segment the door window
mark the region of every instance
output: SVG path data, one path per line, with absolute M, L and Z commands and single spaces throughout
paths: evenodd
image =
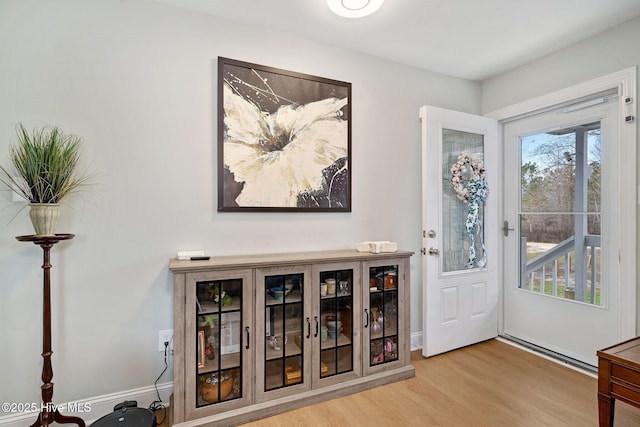
M 565 298 L 601 306 L 601 203 L 600 196 L 602 169 L 601 152 L 601 125 L 598 121 L 520 137 L 521 162 L 520 211 L 520 288 L 550 296 Z
M 443 181 L 442 202 L 443 244 L 442 248 L 443 260 L 443 273 L 484 266 L 486 257 L 484 253 L 484 222 L 483 203 L 478 204 L 479 211 L 471 214 L 478 215 L 478 227 L 467 227 L 467 220 L 470 214 L 468 200 L 461 200 L 463 194 L 458 194 L 452 185 L 452 177 L 453 173 L 462 181 L 459 186 L 464 187 L 473 176 L 473 166 L 459 157 L 463 153 L 482 162 L 484 149 L 484 135 L 480 134 L 448 129 L 442 129 L 442 161 Z M 458 164 L 457 171 L 452 169 Z

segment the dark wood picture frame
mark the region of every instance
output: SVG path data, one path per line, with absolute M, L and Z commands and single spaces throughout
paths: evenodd
M 345 82 L 219 57 L 218 64 L 218 211 L 225 212 L 295 211 L 304 212 L 351 212 L 351 83 Z

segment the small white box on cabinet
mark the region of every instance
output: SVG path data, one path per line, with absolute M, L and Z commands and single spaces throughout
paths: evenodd
M 397 242 L 385 241 L 368 241 L 364 242 L 358 243 L 355 246 L 359 252 L 382 253 L 388 253 L 397 252 L 398 248 Z

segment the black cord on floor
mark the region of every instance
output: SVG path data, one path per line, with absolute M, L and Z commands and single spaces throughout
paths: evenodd
M 166 408 L 161 399 L 158 388 L 157 384 L 160 379 L 168 368 L 168 354 L 169 342 L 165 342 L 164 359 L 164 368 L 160 374 L 155 381 L 154 384 L 157 395 L 158 400 L 154 401 L 150 404 L 149 409 L 155 413 L 161 409 L 164 409 L 162 420 L 156 420 L 157 424 L 161 424 L 165 421 L 166 417 Z

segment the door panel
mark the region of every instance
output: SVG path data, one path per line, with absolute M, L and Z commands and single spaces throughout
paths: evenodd
M 497 122 L 493 119 L 427 106 L 420 108 L 423 137 L 423 295 L 424 299 L 423 328 L 423 355 L 430 356 L 497 336 L 498 270 L 498 215 L 499 211 Z M 491 190 L 489 197 L 482 190 L 486 183 Z
M 516 228 L 505 240 L 504 333 L 596 367 L 596 350 L 619 341 L 620 286 L 619 265 L 620 232 L 616 219 L 618 201 L 611 198 L 619 186 L 620 152 L 618 140 L 618 125 L 612 118 L 617 116 L 617 101 L 575 111 L 555 111 L 505 124 L 505 219 Z M 599 131 L 597 144 L 588 141 L 593 130 Z
M 449 287 L 441 289 L 441 295 L 442 303 L 441 301 L 442 312 L 441 325 L 446 325 L 446 324 L 459 321 L 458 298 L 459 298 L 458 291 L 458 286 L 454 287 Z
M 487 296 L 487 291 L 488 291 L 486 282 L 482 282 L 480 283 L 475 283 L 471 285 L 472 299 L 472 304 L 471 316 L 472 318 L 482 316 L 488 315 Z
M 408 342 L 408 327 L 403 309 L 407 303 L 406 285 L 409 278 L 408 261 L 400 259 L 384 259 L 368 261 L 363 264 L 362 311 L 363 338 L 364 346 L 362 351 L 364 375 L 370 375 L 403 366 L 410 356 Z
M 253 342 L 245 340 L 245 330 L 252 331 L 252 313 L 254 309 L 252 299 L 245 296 L 252 295 L 253 285 L 253 278 L 248 270 L 235 270 L 231 269 L 212 272 L 188 273 L 186 277 L 185 292 L 188 303 L 185 305 L 187 324 L 187 329 L 195 332 L 185 337 L 185 355 L 188 369 L 192 369 L 185 377 L 185 404 L 187 418 L 198 418 L 210 413 L 213 405 L 221 411 L 244 407 L 250 403 L 253 395 L 253 366 L 249 348 L 253 347 Z M 231 299 L 215 298 L 221 290 Z
M 311 390 L 311 320 L 313 316 L 311 298 L 313 294 L 311 286 L 312 278 L 310 265 L 295 266 L 268 267 L 256 269 L 255 277 L 256 289 L 256 305 L 258 313 L 263 312 L 265 320 L 264 325 L 258 322 L 255 334 L 255 402 L 264 402 L 271 399 L 284 397 Z
M 361 310 L 362 296 L 360 292 L 356 292 L 362 282 L 360 264 L 356 263 L 329 263 L 331 264 L 314 265 L 312 269 L 313 282 L 312 286 L 314 298 L 313 316 L 312 351 L 312 366 L 314 370 L 312 377 L 312 388 L 323 387 L 358 378 L 362 376 L 362 365 L 359 358 L 362 353 L 362 341 L 357 324 Z M 335 279 L 335 288 L 327 290 L 326 279 Z M 341 331 L 336 333 L 338 326 Z M 330 316 L 336 317 L 333 321 Z

